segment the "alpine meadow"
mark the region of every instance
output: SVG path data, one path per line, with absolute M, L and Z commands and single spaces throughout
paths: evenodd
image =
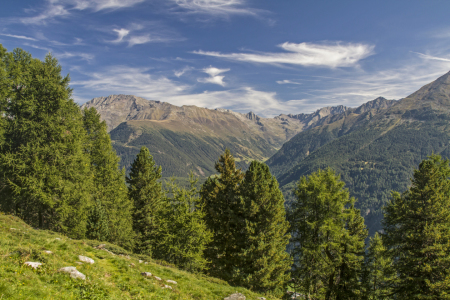
M 450 1 L 375 1 L 165 0 L 25 0 L 0 3 L 0 299 L 189 300 L 450 300 L 450 25 L 448 17 Z

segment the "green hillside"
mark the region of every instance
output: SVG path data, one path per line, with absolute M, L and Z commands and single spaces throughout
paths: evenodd
M 415 93 L 382 110 L 369 110 L 362 113 L 346 113 L 335 116 L 326 124 L 298 134 L 283 146 L 278 153 L 269 159 L 268 163 L 287 195 L 301 176 L 309 174 L 319 168 L 331 167 L 340 173 L 352 195 L 358 199 L 357 206 L 361 208 L 371 233 L 380 229 L 380 221 L 382 217 L 381 208 L 390 198 L 390 190 L 403 192 L 408 186 L 412 172 L 422 160 L 432 153 L 440 154 L 445 157 L 450 157 L 449 95 L 450 91 L 449 73 L 434 82 L 425 86 Z
M 209 299 L 222 299 L 237 291 L 243 294 L 249 299 L 257 299 L 261 296 L 243 288 L 229 286 L 225 281 L 198 274 L 192 274 L 151 260 L 147 257 L 134 255 L 121 248 L 111 244 L 87 240 L 72 240 L 54 232 L 42 230 L 35 230 L 16 217 L 0 214 L 0 299 Z M 58 272 L 62 267 L 75 266 L 78 271 L 86 276 L 86 280 L 78 279 L 73 279 L 66 273 Z M 80 263 L 79 255 L 94 259 L 94 264 Z M 28 261 L 43 263 L 36 269 L 23 264 Z M 149 272 L 153 275 L 145 278 L 141 272 Z M 103 249 L 96 249 L 101 244 L 105 245 Z M 166 281 L 173 280 L 176 284 Z M 44 251 L 51 251 L 50 255 Z M 171 288 L 164 288 L 165 284 Z M 156 277 L 162 278 L 160 282 Z

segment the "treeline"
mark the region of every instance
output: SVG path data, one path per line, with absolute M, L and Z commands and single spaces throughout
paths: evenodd
M 0 210 L 19 216 L 34 227 L 61 232 L 73 238 L 87 238 L 114 243 L 138 253 L 171 263 L 186 270 L 205 273 L 226 280 L 231 284 L 278 296 L 285 295 L 285 289 L 291 289 L 293 297 L 311 299 L 447 299 L 450 292 L 450 163 L 435 154 L 424 160 L 414 174 L 411 187 L 402 194 L 394 193 L 384 210 L 383 230 L 370 239 L 369 245 L 365 245 L 367 233 L 363 218 L 340 178 L 331 169 L 321 170 L 300 178 L 293 193 L 295 197 L 287 212 L 277 181 L 266 164 L 253 161 L 245 172 L 238 168 L 229 149 L 221 155 L 215 166 L 217 174 L 208 178 L 200 188 L 191 173 L 189 187 L 179 187 L 174 180 L 161 183 L 161 172 L 147 148 L 143 147 L 135 158 L 128 176 L 119 167 L 119 159 L 113 149 L 104 123 L 95 109 L 81 111 L 71 98 L 68 76 L 63 77 L 57 61 L 49 55 L 41 62 L 20 49 L 8 53 L 0 44 Z

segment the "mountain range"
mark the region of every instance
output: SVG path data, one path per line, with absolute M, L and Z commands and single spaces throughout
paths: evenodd
M 407 97 L 397 101 L 380 97 L 355 108 L 340 106 L 322 108 L 310 114 L 282 115 L 272 118 L 263 118 L 251 112 L 243 114 L 223 109 L 210 109 L 193 106 L 178 107 L 165 102 L 146 100 L 135 96 L 117 95 L 95 98 L 83 105 L 83 107 L 95 107 L 107 124 L 114 147 L 122 159 L 123 166 L 128 167 L 142 146 L 148 146 L 158 165 L 162 166 L 164 176 L 186 177 L 191 170 L 203 178 L 215 173 L 214 164 L 225 148 L 229 148 L 237 160 L 240 167 L 245 168 L 251 160 L 265 161 L 278 180 L 288 203 L 292 198 L 292 192 L 299 178 L 321 168 L 331 167 L 340 174 L 351 194 L 357 199 L 356 206 L 360 208 L 371 233 L 381 229 L 382 207 L 390 199 L 391 191 L 406 191 L 413 171 L 423 159 L 433 152 L 450 158 L 450 72 Z

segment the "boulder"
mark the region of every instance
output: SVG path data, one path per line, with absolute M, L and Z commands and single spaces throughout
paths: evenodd
M 143 261 L 141 260 L 139 260 L 139 263 L 143 263 Z
M 79 255 L 78 257 L 81 262 L 85 262 L 87 263 L 94 264 L 95 261 L 92 259 L 88 257 Z
M 166 280 L 167 283 L 177 284 L 177 282 L 172 280 Z
M 76 267 L 65 267 L 58 270 L 60 272 L 69 273 L 71 278 L 86 280 L 86 276 L 77 270 Z
M 239 293 L 235 293 L 223 299 L 226 300 L 245 300 L 246 298 L 243 294 Z
M 42 265 L 42 263 L 36 262 L 25 262 L 24 264 L 33 268 L 36 269 L 40 266 Z
M 105 248 L 106 245 L 105 244 L 101 244 L 96 247 L 94 248 L 98 249 L 101 249 Z
M 152 273 L 148 272 L 142 272 L 141 275 L 143 275 L 145 277 L 151 277 L 152 275 Z
M 167 285 L 164 285 L 163 289 L 164 288 L 172 289 L 172 287 Z
M 154 278 L 158 281 L 159 281 L 163 280 L 159 277 L 155 276 Z
M 53 254 L 53 252 L 48 250 L 45 250 L 44 253 L 49 254 Z

